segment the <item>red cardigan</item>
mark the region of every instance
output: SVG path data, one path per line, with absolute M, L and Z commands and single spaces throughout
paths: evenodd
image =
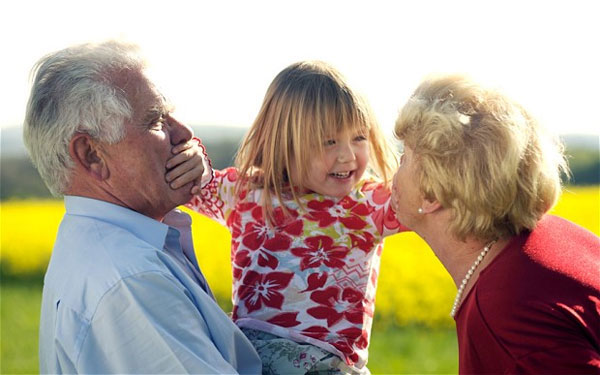
M 456 320 L 459 349 L 459 370 L 461 374 L 473 373 L 600 374 L 600 238 L 588 231 L 566 220 L 548 215 L 541 220 L 533 231 L 515 237 L 482 272 L 457 313 Z

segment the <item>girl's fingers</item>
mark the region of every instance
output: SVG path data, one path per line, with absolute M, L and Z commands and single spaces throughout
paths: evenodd
M 189 141 L 185 143 L 177 145 L 172 148 L 172 153 L 174 154 L 178 154 L 185 150 L 187 150 L 195 146 L 196 145 L 196 141 L 192 140 Z
M 180 177 L 193 171 L 194 167 L 196 166 L 195 163 L 188 161 L 180 164 L 168 171 L 165 176 L 166 180 L 171 183 L 176 179 Z M 193 180 L 198 176 L 192 176 L 191 180 Z
M 186 179 L 190 181 L 200 178 L 204 170 L 203 164 L 194 159 L 190 159 L 178 165 L 174 168 L 166 173 L 165 177 L 168 182 L 172 182 L 178 178 L 187 175 Z
M 203 167 L 201 165 L 197 165 L 185 173 L 180 175 L 170 182 L 170 187 L 173 189 L 177 189 L 185 185 L 190 182 L 194 182 L 198 177 L 202 175 L 203 171 Z
M 188 149 L 178 154 L 177 154 L 169 159 L 166 164 L 166 168 L 169 169 L 182 163 L 195 157 L 196 156 L 201 159 L 200 154 L 196 153 L 194 149 Z
M 166 181 L 170 183 L 171 188 L 176 189 L 181 187 L 193 181 L 193 182 L 200 183 L 204 169 L 204 159 L 202 149 L 194 139 L 190 141 L 173 147 L 172 151 L 175 155 L 168 160 L 166 164 L 166 167 L 168 171 L 165 175 Z

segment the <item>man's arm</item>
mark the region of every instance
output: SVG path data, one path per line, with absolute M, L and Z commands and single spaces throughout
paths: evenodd
M 232 374 L 237 372 L 225 359 L 213 342 L 206 322 L 199 308 L 182 285 L 168 275 L 157 272 L 150 272 L 123 279 L 104 296 L 93 316 L 88 333 L 83 340 L 82 348 L 76 364 L 79 373 L 211 373 Z

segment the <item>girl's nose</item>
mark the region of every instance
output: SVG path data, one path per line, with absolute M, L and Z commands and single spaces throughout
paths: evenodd
M 354 151 L 351 144 L 349 143 L 340 143 L 339 145 L 337 159 L 340 163 L 344 163 L 348 162 L 353 161 L 356 159 Z

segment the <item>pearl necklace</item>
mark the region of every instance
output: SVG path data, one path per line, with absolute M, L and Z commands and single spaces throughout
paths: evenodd
M 460 302 L 462 294 L 464 290 L 475 270 L 482 261 L 489 251 L 495 242 L 495 240 L 489 243 L 484 247 L 479 255 L 464 277 L 458 289 L 450 314 L 450 316 L 454 318 L 455 314 Z

